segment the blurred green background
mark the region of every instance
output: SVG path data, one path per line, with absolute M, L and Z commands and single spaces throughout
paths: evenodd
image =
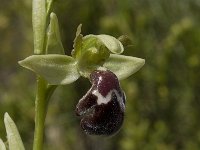
M 139 72 L 121 82 L 122 87 L 126 93 L 127 98 L 125 120 L 122 128 L 118 134 L 112 137 L 93 137 L 85 135 L 79 126 L 79 118 L 76 117 L 74 112 L 75 106 L 78 101 L 85 93 L 90 86 L 89 80 L 81 78 L 73 84 L 59 87 L 53 96 L 50 103 L 46 123 L 45 150 L 200 150 L 200 0 L 85 0 L 56 0 L 54 6 L 53 10 L 58 16 L 63 44 L 66 50 L 66 54 L 70 54 L 77 26 L 81 23 L 83 24 L 82 31 L 84 35 L 91 33 L 96 34 L 109 34 L 117 37 L 123 34 L 130 36 L 133 41 L 133 46 L 126 49 L 124 54 L 146 59 L 146 64 Z M 3 122 L 3 116 L 5 112 L 8 112 L 18 126 L 21 135 L 27 149 L 31 149 L 32 145 L 34 128 L 34 98 L 36 85 L 35 82 L 35 75 L 31 72 L 20 67 L 17 62 L 32 54 L 33 54 L 33 45 L 31 17 L 31 0 L 0 0 L 0 113 L 0 137 L 6 140 L 5 129 Z

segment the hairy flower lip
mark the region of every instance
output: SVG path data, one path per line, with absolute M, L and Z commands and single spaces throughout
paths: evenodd
M 96 108 L 93 108 L 97 105 L 93 106 L 89 108 L 79 112 L 78 108 L 76 108 L 76 115 L 82 118 L 87 116 L 95 114 L 94 113 L 94 109 Z
M 90 81 L 92 84 L 92 86 L 88 91 L 79 101 L 76 107 L 76 114 L 81 117 L 81 120 L 80 125 L 84 132 L 90 135 L 104 135 L 109 136 L 114 134 L 118 131 L 119 131 L 122 125 L 124 119 L 125 103 L 125 95 L 120 86 L 119 80 L 118 79 L 116 75 L 112 72 L 108 70 L 94 70 L 90 75 Z

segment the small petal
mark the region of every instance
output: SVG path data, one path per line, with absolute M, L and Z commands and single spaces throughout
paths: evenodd
M 81 30 L 82 24 L 81 24 L 77 27 L 76 36 L 73 42 L 74 42 L 73 46 L 74 50 L 73 48 L 71 55 L 73 55 L 71 56 L 75 58 L 79 57 L 80 54 L 82 49 L 82 42 L 83 38 L 82 40 L 83 36 L 81 33 Z

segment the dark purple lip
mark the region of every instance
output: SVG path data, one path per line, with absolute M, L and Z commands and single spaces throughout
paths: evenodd
M 121 90 L 120 85 L 118 79 L 115 74 L 110 71 L 106 70 L 107 71 L 96 71 L 92 72 L 90 76 L 90 80 L 92 84 L 92 86 L 89 90 L 79 101 L 76 107 L 76 114 L 82 118 L 80 124 L 82 128 L 87 134 L 98 135 L 112 135 L 118 131 L 121 127 L 124 119 L 125 103 L 125 96 L 123 91 Z

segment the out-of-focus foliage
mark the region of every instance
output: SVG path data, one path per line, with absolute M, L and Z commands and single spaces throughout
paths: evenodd
M 81 23 L 83 24 L 83 34 L 87 34 L 91 33 L 96 34 L 109 34 L 117 37 L 123 34 L 130 36 L 133 41 L 133 46 L 129 47 L 125 50 L 124 54 L 146 59 L 146 64 L 140 71 L 131 77 L 121 82 L 123 88 L 127 97 L 125 122 L 120 132 L 113 137 L 93 137 L 85 135 L 81 130 L 79 126 L 79 120 L 74 113 L 74 109 L 77 102 L 87 90 L 90 85 L 88 80 L 82 78 L 72 85 L 62 86 L 57 89 L 51 100 L 46 121 L 46 132 L 45 149 L 50 150 L 155 150 L 198 150 L 200 147 L 200 86 L 200 0 L 194 0 L 101 0 L 97 1 L 91 0 L 56 0 L 54 10 L 58 17 L 63 44 L 66 54 L 70 54 L 72 48 L 72 44 L 77 26 Z M 20 67 L 17 62 L 33 53 L 32 31 L 31 18 L 31 0 L 0 0 L 1 3 L 0 8 L 0 136 L 5 142 L 5 128 L 3 124 L 3 116 L 4 112 L 8 112 L 17 125 L 24 141 L 26 149 L 31 149 L 33 137 L 34 123 L 34 106 L 35 84 L 35 76 L 30 72 Z

